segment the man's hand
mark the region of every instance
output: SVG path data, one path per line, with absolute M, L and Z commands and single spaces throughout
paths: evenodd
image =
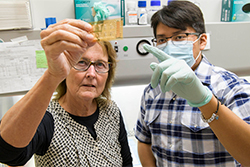
M 154 71 L 151 80 L 151 85 L 154 89 L 160 82 L 160 86 L 163 93 L 171 90 L 179 96 L 185 98 L 188 102 L 190 106 L 199 107 L 204 105 L 208 103 L 212 98 L 212 94 L 210 90 L 202 84 L 193 71 L 186 63 L 184 60 L 179 60 L 168 55 L 162 51 L 155 47 L 145 44 L 144 49 L 155 56 L 161 63 L 157 64 L 158 63 L 151 63 L 150 67 Z

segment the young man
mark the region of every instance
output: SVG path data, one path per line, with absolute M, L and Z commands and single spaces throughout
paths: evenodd
M 234 74 L 221 68 L 213 66 L 201 52 L 205 48 L 207 41 L 204 22 L 203 15 L 199 8 L 194 4 L 188 1 L 171 1 L 169 4 L 154 14 L 151 20 L 155 38 L 153 40 L 156 47 L 145 45 L 144 48 L 158 58 L 159 63 L 153 63 L 149 66 L 154 71 L 152 77 L 150 85 L 145 88 L 141 103 L 141 111 L 138 118 L 135 134 L 138 141 L 138 151 L 142 166 L 240 166 L 240 163 L 246 166 L 250 166 L 250 128 L 248 124 L 250 123 L 250 84 L 246 81 L 238 77 Z

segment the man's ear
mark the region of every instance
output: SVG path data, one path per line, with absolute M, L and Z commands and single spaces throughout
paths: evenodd
M 200 39 L 200 50 L 204 50 L 205 46 L 206 48 L 207 41 L 207 37 L 206 33 L 202 33 L 204 34 L 201 34 Z

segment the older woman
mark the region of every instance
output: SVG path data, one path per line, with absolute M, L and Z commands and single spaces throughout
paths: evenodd
M 35 153 L 35 158 L 36 166 L 132 166 L 132 160 L 130 151 L 128 146 L 127 137 L 122 117 L 119 109 L 116 105 L 110 98 L 110 90 L 114 77 L 116 65 L 116 54 L 109 42 L 96 42 L 91 32 L 92 28 L 88 23 L 77 20 L 64 20 L 54 25 L 51 25 L 48 29 L 41 32 L 41 43 L 46 53 L 48 64 L 48 69 L 32 89 L 6 113 L 1 122 L 0 127 L 0 161 L 10 165 L 24 165 Z M 50 100 L 55 89 L 57 93 L 54 99 Z

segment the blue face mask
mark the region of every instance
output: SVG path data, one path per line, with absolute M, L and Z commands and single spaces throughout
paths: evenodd
M 201 50 L 195 60 L 193 56 L 193 44 L 198 41 L 199 37 L 198 39 L 193 42 L 194 41 L 182 42 L 175 42 L 175 45 L 170 41 L 167 42 L 167 46 L 166 44 L 158 45 L 157 48 L 158 48 L 164 52 L 172 57 L 182 60 L 184 60 L 191 68 L 195 63 L 196 61 L 199 57 L 201 53 Z

